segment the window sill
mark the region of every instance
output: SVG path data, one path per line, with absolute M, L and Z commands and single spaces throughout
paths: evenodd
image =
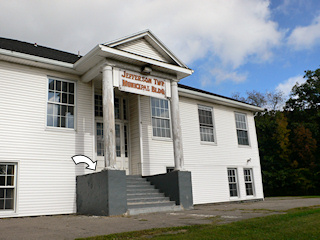
M 238 143 L 238 147 L 241 148 L 251 148 L 251 145 L 239 145 Z
M 75 133 L 76 131 L 76 129 L 72 128 L 66 128 L 54 127 L 50 127 L 46 126 L 45 129 L 45 131 L 54 132 L 62 132 L 71 133 Z
M 154 137 L 153 135 L 152 140 L 160 141 L 171 142 L 174 140 L 171 138 L 158 137 Z
M 217 146 L 217 143 L 216 142 L 212 142 L 200 141 L 200 144 L 203 145 L 208 145 L 211 146 L 209 145 L 213 146 Z

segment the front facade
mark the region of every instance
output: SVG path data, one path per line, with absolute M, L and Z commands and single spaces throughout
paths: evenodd
M 193 203 L 198 204 L 244 200 L 263 199 L 263 193 L 260 164 L 254 120 L 254 112 L 262 110 L 260 108 L 207 92 L 178 84 L 181 79 L 190 75 L 192 71 L 177 58 L 148 30 L 116 41 L 99 45 L 83 57 L 27 43 L 6 39 L 0 39 L 0 210 L 0 217 L 26 216 L 76 213 L 76 176 L 92 172 L 83 164 L 75 165 L 71 158 L 75 155 L 85 155 L 97 163 L 96 172 L 106 168 L 125 170 L 127 175 L 138 175 L 147 176 L 165 173 L 174 170 L 191 172 L 192 182 Z

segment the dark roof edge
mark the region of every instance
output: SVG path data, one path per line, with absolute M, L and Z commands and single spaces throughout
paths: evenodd
M 2 49 L 20 53 L 32 55 L 34 56 L 46 58 L 59 61 L 68 63 L 72 63 L 72 64 L 79 60 L 82 56 L 79 56 L 76 54 L 71 53 L 51 48 L 39 45 L 35 43 L 30 43 L 13 39 L 6 38 L 0 37 L 0 49 Z
M 210 92 L 203 90 L 192 87 L 185 85 L 179 83 L 178 86 L 178 87 L 189 90 L 205 94 L 208 94 L 209 95 L 218 97 L 230 100 L 241 103 L 256 107 L 258 107 L 258 106 L 244 102 L 239 100 L 224 96 Z

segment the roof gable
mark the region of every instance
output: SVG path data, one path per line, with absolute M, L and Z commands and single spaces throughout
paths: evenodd
M 102 45 L 120 50 L 131 53 L 148 58 L 175 65 L 186 68 L 188 67 L 181 61 L 149 30 L 145 30 L 147 31 L 140 32 L 120 39 L 102 44 Z

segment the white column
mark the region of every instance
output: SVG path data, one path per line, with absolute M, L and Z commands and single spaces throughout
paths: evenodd
M 116 158 L 115 135 L 115 130 L 114 107 L 114 97 L 113 80 L 112 67 L 108 65 L 104 65 L 102 69 L 102 83 L 103 105 L 103 114 L 104 148 L 104 154 L 105 168 L 110 169 L 116 169 Z
M 171 114 L 172 124 L 173 142 L 174 156 L 175 166 L 175 170 L 184 170 L 184 165 L 183 148 L 182 144 L 181 127 L 179 109 L 178 85 L 177 81 L 172 80 L 171 83 Z

